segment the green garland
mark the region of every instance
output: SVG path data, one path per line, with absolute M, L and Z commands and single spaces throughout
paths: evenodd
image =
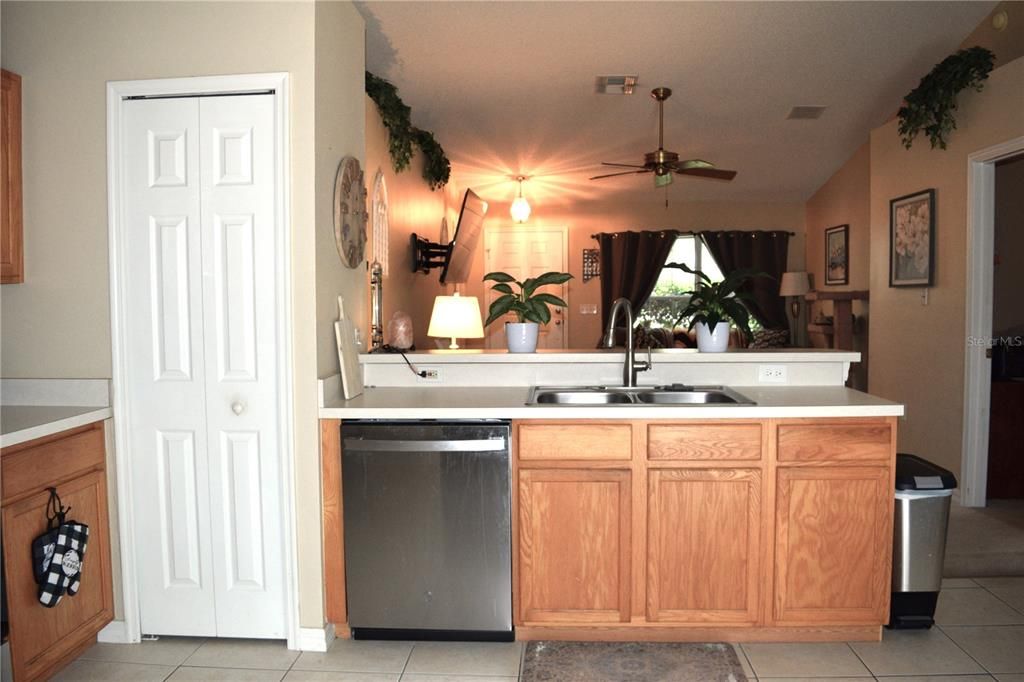
M 956 95 L 969 86 L 979 92 L 983 89 L 983 85 L 994 65 L 994 53 L 982 47 L 973 47 L 956 52 L 936 65 L 905 98 L 904 106 L 898 112 L 899 122 L 898 131 L 907 150 L 919 132 L 924 131 L 929 137 L 932 148 L 946 148 L 946 136 L 957 127 L 953 114 L 957 107 Z
M 419 147 L 424 157 L 424 163 L 422 175 L 432 190 L 443 187 L 450 179 L 450 163 L 443 149 L 432 133 L 419 129 L 412 125 L 410 116 L 411 110 L 400 98 L 396 87 L 392 83 L 366 71 L 365 91 L 376 104 L 384 125 L 389 131 L 389 151 L 395 173 L 402 172 L 408 168 L 413 154 L 413 144 Z

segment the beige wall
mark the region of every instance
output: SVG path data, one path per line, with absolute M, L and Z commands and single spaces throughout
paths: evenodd
M 597 242 L 589 236 L 595 233 L 634 230 L 676 229 L 685 231 L 727 229 L 750 230 L 787 230 L 797 233 L 789 241 L 789 269 L 802 269 L 804 265 L 804 205 L 800 203 L 670 203 L 668 209 L 658 200 L 625 204 L 619 201 L 594 200 L 579 203 L 567 208 L 551 208 L 538 201 L 533 203 L 529 225 L 567 226 L 569 230 L 568 270 L 575 278 L 569 282 L 568 297 L 569 308 L 568 321 L 569 327 L 568 348 L 595 348 L 600 336 L 600 315 L 582 315 L 579 307 L 584 304 L 597 304 L 600 311 L 600 280 L 596 278 L 584 283 L 582 279 L 582 249 L 598 248 Z M 469 282 L 465 288 L 467 294 L 480 296 L 482 306 L 486 308 L 483 282 L 485 256 L 482 243 L 475 256 Z M 492 202 L 484 228 L 513 225 L 509 212 L 509 203 Z
M 947 150 L 932 150 L 926 139 L 918 139 L 911 150 L 903 149 L 894 120 L 871 132 L 871 236 L 870 240 L 871 270 L 870 385 L 873 393 L 907 404 L 907 415 L 900 425 L 900 450 L 917 453 L 959 473 L 961 460 L 965 316 L 967 155 L 981 149 L 1024 135 L 1024 59 L 1020 58 L 993 71 L 983 92 L 964 91 L 958 96 L 957 128 L 950 136 Z M 928 306 L 921 303 L 922 290 L 888 287 L 889 199 L 930 188 L 936 189 L 936 245 L 935 286 L 930 289 Z
M 1019 0 L 1005 0 L 997 5 L 989 14 L 961 44 L 959 48 L 966 48 L 980 45 L 992 50 L 996 57 L 995 62 L 996 66 L 1002 66 L 1024 55 L 1024 3 Z M 992 25 L 992 18 L 995 14 L 1005 12 L 1008 18 L 1008 25 L 1001 31 L 995 30 Z
M 383 173 L 389 201 L 389 242 L 388 275 L 384 281 L 384 299 L 383 316 L 385 328 L 395 311 L 406 311 L 413 320 L 416 347 L 431 348 L 434 344 L 426 335 L 434 298 L 445 290 L 439 282 L 439 271 L 435 269 L 428 274 L 411 272 L 412 252 L 409 236 L 414 233 L 433 242 L 439 239 L 442 220 L 447 214 L 448 195 L 457 193 L 453 182 L 443 189 L 432 191 L 422 176 L 423 157 L 417 148 L 409 166 L 403 173 L 394 173 L 388 149 L 388 134 L 374 102 L 366 95 L 364 102 L 366 125 L 366 174 L 368 190 L 372 198 L 374 180 L 378 171 Z M 371 248 L 367 253 L 372 260 L 374 256 Z M 454 220 L 449 216 L 449 222 L 454 229 Z
M 995 251 L 997 260 L 994 270 L 993 285 L 993 331 L 995 335 L 1024 335 L 1024 305 L 1021 301 L 1021 294 L 1024 290 L 1024 155 L 997 165 L 995 176 Z
M 107 241 L 105 95 L 106 81 L 280 71 L 290 73 L 293 350 L 296 471 L 300 576 L 300 620 L 304 627 L 323 625 L 317 414 L 316 408 L 318 289 L 356 287 L 351 281 L 325 273 L 318 288 L 316 235 L 319 167 L 315 158 L 318 101 L 327 139 L 337 154 L 361 154 L 363 21 L 347 2 L 318 8 L 311 2 L 256 3 L 114 2 L 110 3 L 8 2 L 2 3 L 2 64 L 23 76 L 25 243 L 26 283 L 2 286 L 2 355 L 0 373 L 3 377 L 106 378 L 111 376 Z M 317 52 L 332 65 L 317 81 L 313 68 Z M 325 113 L 334 106 L 334 121 Z
M 317 413 L 317 389 L 315 379 L 339 373 L 334 328 L 339 294 L 345 298 L 347 315 L 351 315 L 365 335 L 366 297 L 365 267 L 346 269 L 338 256 L 333 232 L 333 199 L 336 170 L 341 159 L 349 155 L 364 161 L 365 120 L 362 103 L 365 78 L 365 28 L 363 19 L 351 3 L 326 0 L 315 3 L 315 150 L 314 154 L 315 184 L 307 188 L 315 205 L 315 223 L 303 230 L 314 253 L 304 250 L 293 258 L 296 277 L 309 278 L 315 272 L 315 296 L 306 288 L 302 318 L 296 316 L 295 337 L 303 343 L 295 345 L 296 363 L 304 363 L 301 383 L 297 378 L 294 399 L 296 407 L 296 477 L 300 604 L 300 622 L 303 627 L 321 627 L 324 622 L 323 600 L 321 470 Z

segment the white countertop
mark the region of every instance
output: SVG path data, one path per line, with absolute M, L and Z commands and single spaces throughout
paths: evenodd
M 862 417 L 899 416 L 904 413 L 904 406 L 862 392 L 839 386 L 791 386 L 785 387 L 729 386 L 754 401 L 756 405 L 604 405 L 595 406 L 525 405 L 531 389 L 527 387 L 482 388 L 478 387 L 416 387 L 369 388 L 361 395 L 349 400 L 326 400 L 319 412 L 320 418 L 357 419 L 470 419 L 485 418 L 532 419 L 590 418 L 595 419 L 649 419 L 832 417 Z
M 7 447 L 95 422 L 113 417 L 111 407 L 91 406 L 27 405 L 2 405 L 0 409 L 0 447 Z

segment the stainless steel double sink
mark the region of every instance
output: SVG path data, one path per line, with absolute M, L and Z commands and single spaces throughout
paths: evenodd
M 531 390 L 528 405 L 571 405 L 575 406 L 628 405 L 755 405 L 753 401 L 725 386 L 689 386 L 675 384 L 667 386 L 639 387 L 614 387 L 600 386 L 578 387 L 536 387 Z

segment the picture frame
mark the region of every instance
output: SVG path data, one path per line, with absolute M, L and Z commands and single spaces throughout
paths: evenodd
M 844 285 L 849 283 L 849 225 L 845 224 L 825 229 L 825 260 L 824 281 L 825 285 Z
M 934 281 L 935 227 L 935 190 L 933 188 L 891 199 L 890 206 L 889 287 L 931 287 Z

